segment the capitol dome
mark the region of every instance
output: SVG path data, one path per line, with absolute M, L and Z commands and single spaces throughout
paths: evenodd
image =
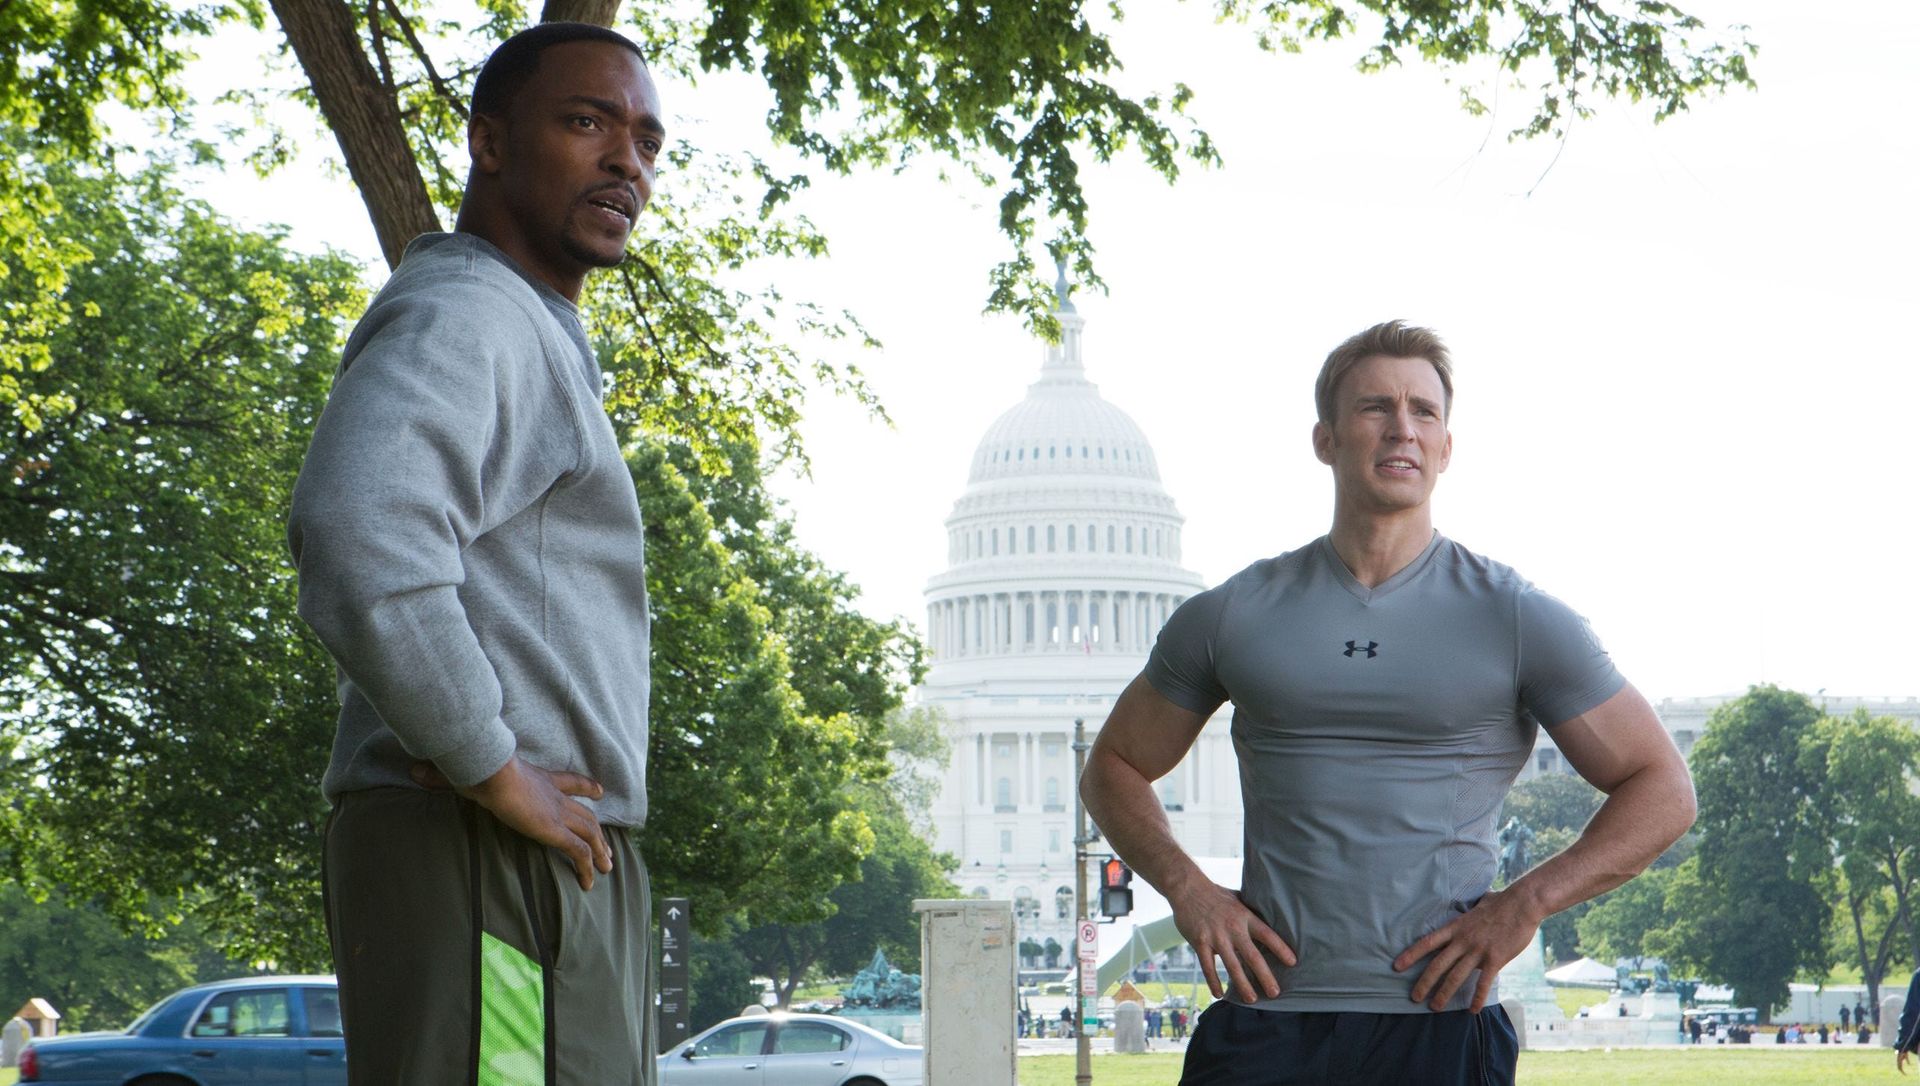
M 928 686 L 990 682 L 1005 687 L 1058 674 L 1058 667 L 1043 662 L 1050 654 L 1072 651 L 1107 662 L 1083 663 L 1077 670 L 1105 681 L 1137 672 L 1157 630 L 1178 603 L 1204 586 L 1198 576 L 1180 566 L 1180 532 L 1184 519 L 1162 485 L 1151 444 L 1134 419 L 1103 398 L 1087 376 L 1083 356 L 1084 320 L 1069 301 L 1064 277 L 1057 287 L 1061 342 L 1046 347 L 1038 380 L 987 428 L 972 457 L 967 483 L 946 522 L 949 535 L 948 568 L 928 583 L 929 639 L 934 658 Z
M 1051 969 L 1071 960 L 1076 938 L 1075 854 L 1076 722 L 1093 734 L 1143 667 L 1154 639 L 1173 609 L 1205 587 L 1200 575 L 1181 566 L 1182 515 L 1162 483 L 1147 433 L 1088 378 L 1083 356 L 1085 321 L 1070 303 L 1064 281 L 1057 285 L 1061 341 L 1044 349 L 1037 380 L 984 430 L 946 523 L 947 563 L 925 586 L 930 669 L 913 699 L 943 715 L 954 752 L 930 811 L 936 848 L 960 860 L 954 878 L 968 896 L 1012 901 L 1023 967 Z M 1238 773 L 1226 728 L 1209 728 L 1175 767 L 1152 785 L 1177 841 L 1194 856 L 1237 856 L 1243 839 Z
M 1007 410 L 989 427 L 973 455 L 969 482 L 1059 474 L 1128 476 L 1159 483 L 1157 467 L 1148 439 L 1131 417 L 1099 395 L 1097 387 L 1086 379 L 1079 357 L 1078 328 L 1074 327 L 1072 341 L 1050 350 L 1040 380 L 1031 386 L 1028 396 Z M 1063 325 L 1078 316 L 1068 305 L 1061 312 Z

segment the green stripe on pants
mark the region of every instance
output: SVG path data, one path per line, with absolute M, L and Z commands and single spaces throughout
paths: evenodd
M 545 1086 L 545 1051 L 544 988 L 540 964 L 489 933 L 482 932 L 481 997 L 478 1086 Z

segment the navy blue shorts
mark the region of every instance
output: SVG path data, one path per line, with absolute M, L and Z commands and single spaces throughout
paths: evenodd
M 1490 1005 L 1476 1015 L 1468 1011 L 1398 1014 L 1331 1012 L 1287 1012 L 1260 1010 L 1223 1000 L 1214 1002 L 1200 1017 L 1187 1050 L 1180 1086 L 1513 1086 L 1519 1046 L 1511 1021 L 1499 1005 Z

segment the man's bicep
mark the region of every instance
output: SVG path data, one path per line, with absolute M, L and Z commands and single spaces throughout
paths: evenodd
M 1549 734 L 1565 759 L 1585 779 L 1603 792 L 1611 793 L 1619 784 L 1640 771 L 1667 763 L 1678 764 L 1683 771 L 1685 763 L 1653 708 L 1630 682 L 1602 703 L 1549 729 Z
M 1119 698 L 1096 738 L 1095 752 L 1120 758 L 1150 781 L 1158 779 L 1178 765 L 1205 726 L 1211 714 L 1187 708 L 1162 695 L 1143 674 L 1133 680 Z

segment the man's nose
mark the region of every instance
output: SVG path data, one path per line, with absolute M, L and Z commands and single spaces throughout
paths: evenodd
M 616 139 L 603 159 L 603 168 L 625 180 L 635 180 L 640 178 L 644 167 L 644 163 L 637 146 L 632 140 Z
M 1411 440 L 1416 432 L 1414 421 L 1409 407 L 1405 405 L 1398 405 L 1391 412 L 1388 438 L 1395 440 Z

